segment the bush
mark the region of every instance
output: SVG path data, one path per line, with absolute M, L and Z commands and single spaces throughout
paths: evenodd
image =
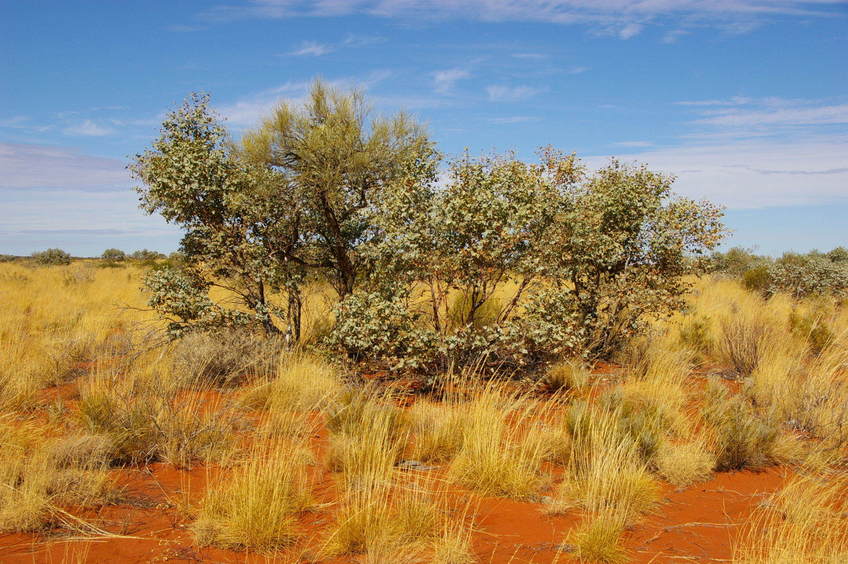
M 120 249 L 111 248 L 106 250 L 102 253 L 101 257 L 104 266 L 117 267 L 126 261 L 127 257 L 126 253 Z
M 39 252 L 33 252 L 32 257 L 36 263 L 44 265 L 66 265 L 71 263 L 71 255 L 62 249 L 52 248 Z
M 129 256 L 132 260 L 150 264 L 154 263 L 159 260 L 167 258 L 165 254 L 159 252 L 146 249 L 141 249 L 134 252 Z
M 765 294 L 769 289 L 772 283 L 771 265 L 765 264 L 759 264 L 742 274 L 742 284 L 749 290 Z
M 184 375 L 189 384 L 197 387 L 226 386 L 237 384 L 246 379 L 268 378 L 274 374 L 278 366 L 283 345 L 282 340 L 278 337 L 271 337 L 245 329 L 214 329 L 209 331 L 189 333 L 176 344 L 174 351 L 174 373 Z
M 807 256 L 786 254 L 769 269 L 770 284 L 768 288 L 769 293 L 785 292 L 797 298 L 821 295 L 832 295 L 840 298 L 848 296 L 848 262 L 834 262 L 822 256 Z

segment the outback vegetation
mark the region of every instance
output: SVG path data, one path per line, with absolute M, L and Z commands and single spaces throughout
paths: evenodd
M 422 128 L 405 115 L 371 121 L 361 95 L 334 92 L 317 83 L 304 107 L 282 106 L 238 142 L 230 137 L 203 96 L 194 96 L 165 119 L 160 137 L 133 162 L 143 208 L 180 226 L 185 234 L 178 254 L 107 249 L 99 259 L 73 260 L 58 248 L 0 264 L 0 405 L 0 558 L 3 562 L 206 561 L 231 562 L 641 562 L 830 563 L 848 560 L 848 318 L 845 249 L 770 259 L 739 250 L 715 253 L 724 231 L 718 207 L 673 196 L 671 178 L 642 166 L 613 161 L 598 171 L 588 171 L 576 156 L 545 147 L 531 163 L 510 154 L 443 159 Z

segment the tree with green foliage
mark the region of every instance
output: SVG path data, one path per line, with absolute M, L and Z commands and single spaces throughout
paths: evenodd
M 336 324 L 326 344 L 352 357 L 416 368 L 484 359 L 519 366 L 566 354 L 607 355 L 646 320 L 677 311 L 687 288 L 686 276 L 704 269 L 703 254 L 714 249 L 722 234 L 721 211 L 713 205 L 672 196 L 672 177 L 616 161 L 591 175 L 575 157 L 546 147 L 537 163 L 524 163 L 513 155 L 473 158 L 467 155 L 450 163 L 446 183 L 439 178 L 440 157 L 420 126 L 405 116 L 370 120 L 361 94 L 339 94 L 317 83 L 302 109 L 283 105 L 238 144 L 231 141 L 203 95 L 194 97 L 166 118 L 159 138 L 131 167 L 141 182 L 142 207 L 150 213 L 158 212 L 184 230 L 180 262 L 158 266 L 147 277 L 151 305 L 170 319 L 175 336 L 190 328 L 252 324 L 299 339 L 301 290 L 308 277 L 331 282 L 337 293 Z M 210 297 L 213 288 L 225 290 L 237 303 Z
M 351 294 L 364 270 L 365 260 L 360 249 L 381 235 L 374 228 L 374 213 L 386 190 L 412 163 L 433 161 L 436 157 L 432 144 L 422 127 L 403 114 L 386 119 L 369 120 L 368 109 L 360 93 L 339 94 L 316 81 L 303 108 L 283 104 L 257 129 L 245 135 L 241 152 L 247 162 L 271 170 L 279 180 L 276 194 L 285 196 L 284 203 L 297 209 L 301 248 L 285 257 L 303 266 L 327 271 L 340 298 Z
M 132 260 L 147 264 L 153 264 L 158 260 L 165 259 L 166 255 L 160 252 L 146 249 L 141 249 L 133 252 L 129 257 Z
M 150 304 L 171 320 L 170 330 L 176 335 L 188 329 L 230 324 L 260 324 L 267 333 L 280 333 L 279 320 L 287 321 L 288 315 L 269 300 L 269 291 L 282 287 L 297 275 L 283 258 L 298 241 L 297 223 L 298 209 L 286 196 L 285 179 L 267 168 L 243 162 L 230 142 L 225 129 L 210 109 L 208 96 L 194 95 L 164 120 L 160 136 L 149 150 L 137 156 L 130 168 L 143 185 L 138 188 L 143 209 L 149 213 L 159 212 L 168 222 L 179 225 L 185 232 L 181 242 L 183 261 L 178 267 L 153 270 L 145 280 L 152 293 Z M 238 297 L 238 305 L 247 309 L 247 313 L 235 307 L 214 303 L 207 295 L 212 287 L 219 287 Z
M 409 188 L 415 184 L 398 184 L 395 196 L 384 199 L 378 220 L 385 235 L 376 247 L 372 282 L 339 305 L 333 343 L 357 357 L 378 356 L 375 343 L 385 343 L 385 357 L 399 365 L 411 364 L 409 351 L 426 350 L 419 364 L 440 356 L 443 362 L 465 362 L 484 355 L 500 363 L 527 364 L 562 354 L 606 355 L 636 331 L 647 318 L 668 315 L 682 307 L 688 275 L 704 271 L 704 255 L 716 247 L 722 235 L 721 210 L 711 204 L 672 197 L 671 177 L 614 161 L 607 167 L 590 175 L 576 158 L 546 147 L 539 164 L 526 164 L 511 156 L 458 160 L 452 164 L 447 185 L 443 189 Z M 414 287 L 423 281 L 425 313 L 411 305 Z M 427 313 L 431 323 L 427 330 L 417 321 Z M 509 289 L 508 297 L 500 303 L 494 298 Z M 389 334 L 397 336 L 397 342 L 384 342 Z
M 402 114 L 391 119 L 367 121 L 367 111 L 359 94 L 342 95 L 316 83 L 306 106 L 298 111 L 284 104 L 257 130 L 246 135 L 241 146 L 229 141 L 225 128 L 209 108 L 208 97 L 195 95 L 165 120 L 160 138 L 130 167 L 143 184 L 139 189 L 143 210 L 159 214 L 185 231 L 180 247 L 186 261 L 175 272 L 153 271 L 148 287 L 155 289 L 154 306 L 170 316 L 175 333 L 213 323 L 260 323 L 269 334 L 281 331 L 281 324 L 294 341 L 300 334 L 301 287 L 306 276 L 313 272 L 330 280 L 341 297 L 352 292 L 366 265 L 359 248 L 380 235 L 373 230 L 373 215 L 382 193 L 409 162 L 432 159 L 436 156 L 422 129 Z M 182 310 L 166 294 L 171 291 L 185 301 L 190 291 L 205 294 L 216 285 L 236 295 L 248 314 L 203 299 Z M 277 290 L 287 294 L 286 308 L 274 302 L 269 295 Z

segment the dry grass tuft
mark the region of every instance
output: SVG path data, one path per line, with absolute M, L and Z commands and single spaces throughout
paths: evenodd
M 263 551 L 276 550 L 291 544 L 298 536 L 296 516 L 311 505 L 311 497 L 305 465 L 311 460 L 311 453 L 301 444 L 279 441 L 274 441 L 266 445 L 260 444 L 253 449 L 243 465 L 236 468 L 219 484 L 211 487 L 201 504 L 196 521 L 192 528 L 199 543 L 239 549 L 246 548 Z
M 811 475 L 796 478 L 760 507 L 748 523 L 734 550 L 734 562 L 740 564 L 765 564 L 769 563 L 804 564 L 812 563 L 831 564 L 848 561 L 848 520 L 845 513 L 848 509 L 845 494 L 848 489 L 848 482 L 844 476 L 829 476 Z

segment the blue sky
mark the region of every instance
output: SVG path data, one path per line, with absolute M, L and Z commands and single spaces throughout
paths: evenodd
M 727 206 L 727 223 L 735 232 L 727 244 L 754 247 L 767 254 L 848 244 L 848 5 L 845 1 L 743 0 L 396 0 L 254 0 L 194 2 L 0 1 L 0 253 L 24 254 L 56 245 L 79 255 L 96 255 L 106 248 L 175 250 L 179 231 L 141 212 L 124 164 L 156 136 L 163 114 L 193 91 L 207 91 L 236 137 L 283 99 L 297 103 L 317 76 L 341 88 L 363 88 L 378 114 L 404 109 L 423 121 L 444 153 L 514 150 L 529 159 L 538 146 L 551 144 L 584 157 L 590 165 L 600 166 L 611 154 L 679 175 L 674 189 L 687 196 L 704 197 Z

